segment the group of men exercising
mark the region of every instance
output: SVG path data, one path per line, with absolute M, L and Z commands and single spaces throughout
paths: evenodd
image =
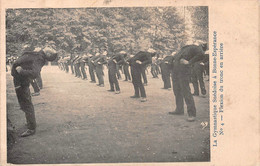
M 201 92 L 204 96 L 206 93 L 204 83 L 201 82 L 202 73 L 204 69 L 208 62 L 208 58 L 205 52 L 207 49 L 207 44 L 203 44 L 199 45 L 187 45 L 183 47 L 177 52 L 165 57 L 161 58 L 157 55 L 155 50 L 150 48 L 146 50 L 139 51 L 134 55 L 129 55 L 123 50 L 117 52 L 112 55 L 108 54 L 107 50 L 90 54 L 89 53 L 65 56 L 61 55 L 58 61 L 59 67 L 67 72 L 71 69 L 72 74 L 85 80 L 87 80 L 87 75 L 85 69 L 87 64 L 90 77 L 92 83 L 96 83 L 96 76 L 98 80 L 97 86 L 104 87 L 104 65 L 108 66 L 108 76 L 110 85 L 110 89 L 108 91 L 118 94 L 120 93 L 120 88 L 118 80 L 120 74 L 119 69 L 120 67 L 125 75 L 125 81 L 132 81 L 134 89 L 134 95 L 130 98 L 141 98 L 141 102 L 147 101 L 144 85 L 147 85 L 146 78 L 142 76 L 148 65 L 151 65 L 151 71 L 154 78 L 158 78 L 158 73 L 162 73 L 162 78 L 164 82 L 164 89 L 169 89 L 171 86 L 170 75 L 172 79 L 172 86 L 176 102 L 176 110 L 168 113 L 175 115 L 184 115 L 184 99 L 187 106 L 188 118 L 187 120 L 190 122 L 194 121 L 196 116 L 196 109 L 193 97 L 193 95 L 199 95 L 198 79 L 200 83 Z M 46 47 L 46 48 L 35 51 L 25 52 L 12 64 L 12 75 L 14 78 L 14 83 L 17 96 L 21 108 L 25 113 L 27 122 L 28 130 L 24 132 L 21 136 L 25 137 L 34 134 L 36 130 L 36 124 L 33 105 L 31 101 L 31 96 L 29 88 L 30 81 L 40 76 L 41 69 L 44 65 L 46 61 L 53 61 L 57 58 L 57 53 L 54 49 Z M 194 92 L 192 95 L 189 84 L 191 80 L 191 77 L 194 87 Z M 202 72 L 197 72 L 198 70 Z

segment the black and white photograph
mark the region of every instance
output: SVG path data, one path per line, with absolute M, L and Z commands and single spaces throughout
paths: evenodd
M 210 75 L 209 50 L 209 6 L 154 6 L 152 7 L 99 7 L 65 8 L 9 8 L 5 10 L 6 60 L 6 101 L 7 163 L 16 164 L 45 164 L 135 163 L 204 162 L 211 162 L 209 88 Z

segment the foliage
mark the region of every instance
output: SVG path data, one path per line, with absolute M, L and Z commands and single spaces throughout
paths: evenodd
M 187 37 L 184 32 L 184 21 L 179 15 L 175 7 L 151 7 L 147 8 L 139 7 L 133 8 L 81 8 L 73 9 L 69 8 L 57 9 L 48 8 L 26 9 L 8 9 L 6 13 L 6 51 L 8 55 L 19 55 L 25 45 L 29 45 L 32 49 L 36 47 L 43 47 L 46 45 L 53 45 L 58 50 L 64 54 L 70 54 L 84 52 L 88 52 L 93 53 L 107 49 L 109 53 L 115 53 L 121 50 L 125 50 L 132 54 L 136 53 L 137 51 L 151 47 L 163 54 L 168 54 L 177 49 L 180 45 L 183 46 Z M 195 35 L 198 39 L 207 38 L 208 18 L 207 10 L 204 8 L 196 7 L 193 10 L 197 17 L 194 17 L 194 22 L 197 27 Z

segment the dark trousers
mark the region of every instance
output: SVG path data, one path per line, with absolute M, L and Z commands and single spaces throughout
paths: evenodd
M 142 67 L 141 69 L 141 73 L 143 80 L 143 81 L 146 85 L 147 83 L 146 68 L 148 67 Z
M 34 93 L 36 93 L 40 92 L 40 88 L 36 80 L 37 79 L 31 79 L 30 83 L 32 86 L 34 90 Z
M 132 66 L 131 67 L 132 82 L 134 87 L 135 92 L 135 96 L 140 96 L 139 93 L 139 92 L 141 93 L 141 97 L 146 97 L 145 89 L 144 88 L 141 78 L 141 73 L 143 69 L 142 69 L 141 65 L 140 65 L 136 64 L 138 65 Z
M 91 80 L 92 81 L 96 81 L 94 71 L 94 66 L 90 65 L 89 65 L 89 72 Z
M 198 64 L 195 64 L 198 66 L 194 66 L 192 70 L 192 82 L 194 89 L 194 94 L 199 95 L 199 90 L 198 81 L 200 86 L 201 92 L 204 96 L 206 94 L 205 83 L 204 85 L 203 74 L 204 70 L 203 66 L 202 66 Z
M 104 84 L 104 80 L 103 76 L 104 78 L 103 67 L 102 65 L 98 65 L 97 67 L 96 65 L 96 74 L 98 79 L 99 85 Z
M 126 81 L 131 80 L 130 74 L 129 71 L 129 66 L 130 65 L 126 64 L 124 66 L 123 64 L 123 69 L 125 77 L 125 79 Z
M 162 74 L 161 73 L 159 65 L 156 65 L 156 70 L 158 74 Z
M 83 79 L 87 78 L 86 72 L 85 69 L 85 63 L 80 63 L 80 67 L 83 78 Z
M 157 78 L 158 77 L 158 73 L 156 69 L 157 68 L 155 64 L 152 64 L 151 67 L 151 73 L 153 76 L 153 78 Z
M 171 82 L 170 77 L 171 73 L 169 69 L 166 67 L 162 67 L 161 71 L 162 77 L 162 79 L 164 83 L 164 88 L 166 89 L 171 88 Z
M 73 75 L 74 73 L 74 66 L 72 62 L 71 64 L 71 71 Z
M 118 79 L 121 79 L 121 75 L 119 69 L 120 71 L 120 69 L 119 65 L 116 65 L 116 74 Z
M 80 64 L 78 63 L 74 65 L 75 67 L 75 76 L 77 77 L 81 77 L 80 66 Z
M 191 93 L 189 84 L 190 76 L 189 74 L 183 73 L 178 72 L 178 73 L 173 72 L 172 75 L 172 77 L 173 91 L 175 95 L 176 105 L 176 110 L 174 111 L 180 112 L 184 112 L 184 99 L 187 106 L 187 111 L 189 116 L 196 116 L 196 110 L 194 101 L 193 97 Z
M 114 90 L 114 86 L 116 89 L 116 91 L 120 91 L 120 89 L 118 81 L 116 75 L 116 71 L 110 70 L 108 70 L 109 81 L 110 85 L 110 90 Z
M 66 73 L 67 72 L 68 73 L 69 72 L 69 68 L 68 63 L 64 63 Z
M 18 101 L 22 110 L 23 111 L 25 112 L 26 122 L 27 120 L 27 125 L 28 129 L 32 130 L 36 129 L 36 120 L 35 116 L 34 107 L 31 100 L 31 96 L 29 86 L 20 86 L 22 87 L 18 87 L 15 89 Z

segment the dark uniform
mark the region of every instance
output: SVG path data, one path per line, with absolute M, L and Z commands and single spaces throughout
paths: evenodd
M 156 53 L 152 53 L 141 51 L 137 53 L 133 58 L 129 59 L 129 63 L 131 67 L 132 82 L 134 87 L 135 93 L 135 95 L 131 97 L 136 98 L 140 97 L 139 92 L 141 92 L 141 97 L 146 98 L 146 94 L 145 91 L 141 78 L 141 74 L 144 70 L 145 72 L 146 65 L 150 64 L 152 61 L 152 56 L 156 55 L 154 54 Z M 138 60 L 142 62 L 142 64 L 138 64 L 136 61 Z
M 203 75 L 204 69 L 204 65 L 201 65 L 202 61 L 197 61 L 199 62 L 195 62 L 192 67 L 192 83 L 194 88 L 194 92 L 193 95 L 198 96 L 199 94 L 199 90 L 198 81 L 199 83 L 201 91 L 201 94 L 204 95 L 206 94 L 205 83 L 204 85 Z
M 125 81 L 131 80 L 131 77 L 129 71 L 129 65 L 127 61 L 128 58 L 129 60 L 129 57 L 127 57 L 127 54 L 122 55 L 124 56 L 123 69 L 125 77 L 125 78 L 124 82 Z
M 189 86 L 191 70 L 191 65 L 200 60 L 203 59 L 204 55 L 204 51 L 201 46 L 192 45 L 188 45 L 184 47 L 174 56 L 173 60 L 172 77 L 173 90 L 175 95 L 176 103 L 176 108 L 175 112 L 172 112 L 172 114 L 183 114 L 184 112 L 184 99 L 187 106 L 187 111 L 190 119 L 196 117 L 196 110 L 194 100 L 190 90 L 190 86 Z M 186 60 L 190 63 L 188 64 L 183 64 L 181 63 L 182 59 Z M 194 119 L 189 120 L 193 122 Z
M 87 79 L 87 77 L 85 69 L 85 65 L 87 57 L 83 56 L 82 58 L 81 56 L 80 63 L 80 67 L 82 78 L 83 80 Z
M 117 92 L 121 91 L 120 90 L 119 84 L 117 78 L 116 74 L 117 72 L 117 65 L 121 65 L 124 61 L 123 56 L 121 55 L 116 55 L 112 57 L 108 60 L 108 73 L 110 86 L 110 90 L 108 91 L 114 91 L 114 85 L 115 87 Z
M 171 81 L 170 79 L 171 75 L 171 71 L 172 67 L 171 63 L 173 59 L 173 56 L 166 56 L 160 63 L 161 73 L 162 75 L 162 79 L 164 83 L 164 85 L 163 89 L 167 89 L 171 88 Z
M 89 72 L 91 80 L 90 82 L 95 83 L 96 83 L 95 72 L 94 74 L 95 70 L 95 66 L 93 62 L 92 62 L 95 58 L 96 56 L 91 55 L 93 56 L 88 56 L 87 61 L 87 63 L 89 67 Z
M 98 84 L 96 85 L 100 86 L 104 86 L 104 75 L 103 68 L 103 64 L 106 64 L 107 63 L 106 56 L 102 55 L 98 55 L 98 57 L 97 55 L 94 61 L 94 64 L 96 69 L 96 73 L 98 80 Z
M 147 80 L 146 70 L 148 66 L 149 65 L 146 65 L 141 68 L 142 70 L 141 69 L 141 73 L 143 80 L 143 84 L 146 85 L 147 85 L 148 81 Z
M 79 77 L 78 78 L 82 77 L 80 69 L 80 63 L 81 57 L 80 56 L 76 56 L 76 58 L 75 58 L 73 63 L 74 63 L 75 77 Z
M 35 79 L 39 74 L 47 59 L 48 60 L 53 61 L 57 56 L 57 53 L 54 58 L 54 59 L 49 59 L 43 51 L 38 51 L 40 52 L 26 52 L 13 63 L 11 74 L 14 79 L 13 78 L 16 94 L 21 108 L 25 113 L 25 114 L 27 122 L 27 126 L 29 130 L 34 132 L 28 133 L 28 132 L 21 136 L 26 136 L 30 135 L 34 133 L 36 128 L 36 123 L 35 116 L 34 107 L 31 100 L 31 96 L 29 87 L 31 79 Z M 18 73 L 16 69 L 19 65 L 22 69 L 20 73 Z

